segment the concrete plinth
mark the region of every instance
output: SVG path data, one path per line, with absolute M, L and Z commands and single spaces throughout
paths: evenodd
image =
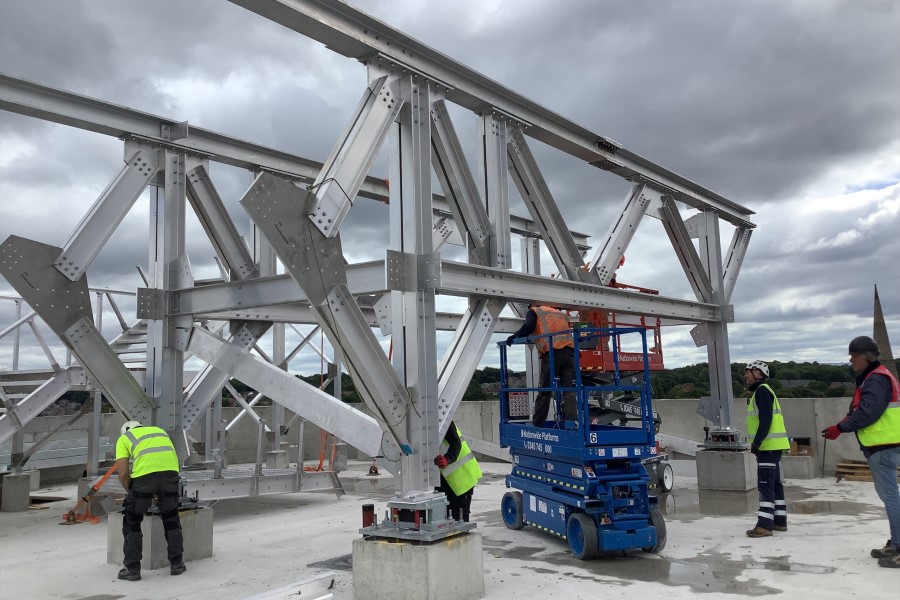
M 25 474 L 17 475 L 10 474 L 3 476 L 2 496 L 0 499 L 0 511 L 7 512 L 19 512 L 28 510 L 30 498 L 31 484 L 31 474 Z
M 796 456 L 784 455 L 781 461 L 781 472 L 783 478 L 798 479 L 812 479 L 816 477 L 816 461 L 814 456 Z
M 41 479 L 40 474 L 40 470 L 36 469 L 31 470 L 22 473 L 29 475 L 30 479 L 30 491 L 38 491 L 41 487 L 40 483 Z
M 181 510 L 179 515 L 183 531 L 184 543 L 184 563 L 212 556 L 213 526 L 213 509 L 209 507 L 195 509 Z M 141 563 L 142 570 L 152 570 L 168 567 L 167 548 L 161 517 L 155 514 L 145 516 L 141 526 L 143 537 L 143 557 Z M 123 515 L 121 511 L 109 513 L 107 539 L 107 563 L 122 565 L 124 558 L 122 527 Z
M 286 452 L 282 450 L 278 450 L 276 451 L 270 451 L 266 453 L 265 464 L 267 468 L 289 468 L 289 462 Z
M 356 539 L 353 544 L 353 583 L 355 600 L 466 600 L 482 598 L 484 594 L 484 584 L 482 538 L 480 533 L 466 533 L 425 545 L 414 545 L 410 543 L 371 539 Z
M 698 489 L 736 491 L 746 491 L 757 487 L 756 472 L 756 461 L 754 456 L 748 452 L 702 450 L 697 452 L 696 461 L 698 484 Z

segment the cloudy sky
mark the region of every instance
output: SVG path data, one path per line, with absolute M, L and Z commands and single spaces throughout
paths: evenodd
M 871 332 L 873 285 L 878 284 L 891 340 L 900 345 L 900 22 L 900 4 L 889 0 L 773 0 L 649 2 L 498 0 L 364 0 L 353 5 L 573 121 L 754 211 L 755 232 L 733 297 L 737 322 L 729 328 L 732 359 L 845 361 L 847 340 Z M 366 82 L 364 66 L 223 0 L 82 0 L 0 2 L 0 72 L 145 111 L 323 161 L 358 103 Z M 115 139 L 0 111 L 0 241 L 12 233 L 62 247 L 83 215 L 121 167 L 122 143 Z M 629 184 L 532 140 L 532 148 L 562 212 L 572 227 L 599 242 L 623 203 Z M 660 223 L 648 217 L 640 226 L 618 281 L 659 289 L 663 295 L 691 298 L 691 293 Z M 147 197 L 140 199 L 89 271 L 90 285 L 132 290 L 140 284 L 135 266 L 147 264 Z M 357 202 L 344 226 L 344 247 L 350 261 L 384 256 L 388 210 L 375 202 Z M 251 180 L 247 172 L 214 164 L 211 175 L 242 233 L 250 224 L 237 202 Z M 705 362 L 706 352 L 693 346 L 685 327 L 663 334 L 668 366 Z M 218 274 L 199 224 L 189 223 L 188 252 L 197 278 Z M 475 117 L 464 110 L 452 112 L 470 162 L 475 158 Z M 40 367 L 47 363 L 26 333 L 20 367 Z M 12 302 L 0 301 L 0 331 L 13 320 Z M 0 340 L 0 365 L 11 366 L 11 337 Z M 293 370 L 318 370 L 318 358 L 292 362 Z M 528 216 L 511 184 L 512 212 Z M 111 312 L 104 319 L 107 338 L 116 332 Z M 371 174 L 387 176 L 383 156 Z M 723 245 L 731 241 L 731 228 L 722 226 Z M 447 257 L 459 259 L 459 248 L 447 248 Z M 0 278 L 0 295 L 14 293 Z M 543 272 L 556 270 L 547 256 Z M 51 339 L 59 360 L 65 352 Z

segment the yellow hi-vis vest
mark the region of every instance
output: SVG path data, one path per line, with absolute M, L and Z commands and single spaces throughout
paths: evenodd
M 483 474 L 470 448 L 457 427 L 456 432 L 460 439 L 461 447 L 457 459 L 445 468 L 441 469 L 441 473 L 455 494 L 459 496 L 473 489 Z M 444 456 L 449 449 L 449 444 L 445 439 L 440 446 L 440 453 Z
M 892 395 L 890 403 L 879 419 L 874 423 L 861 429 L 856 432 L 860 444 L 866 447 L 895 444 L 900 443 L 900 386 L 890 371 L 881 364 L 867 375 L 866 379 L 876 373 L 888 377 L 891 383 Z M 861 396 L 861 387 L 856 389 L 852 403 L 852 408 L 858 408 Z
M 780 405 L 777 396 L 769 385 L 764 383 L 759 387 L 764 387 L 770 391 L 773 397 L 772 420 L 767 435 L 760 446 L 760 450 L 767 451 L 790 449 L 790 443 L 788 438 Z M 755 400 L 756 392 L 756 390 L 748 401 L 747 425 L 748 437 L 752 440 L 755 436 L 759 428 L 759 418 Z
M 557 350 L 566 347 L 574 347 L 574 343 L 569 323 L 566 314 L 561 311 L 545 306 L 531 307 L 537 318 L 537 322 L 534 334 L 536 336 L 568 331 L 568 334 L 556 335 L 551 338 L 544 337 L 540 337 L 535 340 L 535 344 L 538 349 L 540 354 L 546 353 L 549 348 L 548 340 L 552 339 L 553 348 Z
M 166 471 L 180 471 L 180 463 L 173 444 L 164 430 L 154 426 L 140 426 L 125 432 L 118 440 L 116 446 L 116 459 L 127 458 L 133 459 L 131 477 L 135 478 L 152 473 Z

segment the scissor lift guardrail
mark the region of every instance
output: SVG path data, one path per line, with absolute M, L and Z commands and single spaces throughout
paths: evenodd
M 547 360 L 554 362 L 552 337 L 566 335 L 574 339 L 575 379 L 568 387 L 553 379 L 549 388 L 509 388 L 506 345 L 501 342 L 500 443 L 509 447 L 514 466 L 506 481 L 508 487 L 516 489 L 504 496 L 501 507 L 505 524 L 513 530 L 528 524 L 566 539 L 576 558 L 588 559 L 603 551 L 638 548 L 658 553 L 665 545 L 665 524 L 657 508 L 656 498 L 648 493 L 650 478 L 642 462 L 656 454 L 655 434 L 650 389 L 650 373 L 645 329 L 639 328 L 577 328 L 570 332 L 545 335 L 550 348 Z M 511 405 L 509 393 L 550 391 L 556 405 L 556 415 L 561 415 L 560 402 L 565 392 L 576 394 L 578 421 L 549 420 L 541 428 L 531 424 L 527 404 L 521 400 Z M 610 338 L 613 347 L 614 368 L 609 374 L 613 381 L 607 385 L 586 385 L 582 379 L 578 356 L 579 343 L 599 337 Z M 592 396 L 610 392 L 631 394 L 640 398 L 640 419 L 621 425 L 591 423 L 590 400 Z M 642 382 L 630 383 L 622 377 L 617 359 L 619 338 L 627 333 L 641 336 L 644 357 Z

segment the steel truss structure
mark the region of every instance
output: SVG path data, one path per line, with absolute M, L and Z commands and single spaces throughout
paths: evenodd
M 82 371 L 126 418 L 153 422 L 173 433 L 183 457 L 190 451 L 184 432 L 211 409 L 232 376 L 382 462 L 396 477 L 403 497 L 433 488 L 439 474 L 431 461 L 493 333 L 516 328 L 499 317 L 506 306 L 531 301 L 662 317 L 667 323 L 692 323 L 695 342 L 708 348 L 712 396 L 703 413 L 723 428 L 730 426 L 731 381 L 727 326 L 734 316 L 729 302 L 753 228 L 752 212 L 575 124 L 345 4 L 323 0 L 231 0 L 235 4 L 325 44 L 330 49 L 364 64 L 369 78 L 357 108 L 324 164 L 163 118 L 10 77 L 0 75 L 0 109 L 122 138 L 125 162 L 65 244 L 59 248 L 12 235 L 0 245 L 0 273 L 75 356 Z M 138 316 L 146 325 L 146 379 L 139 383 L 99 331 L 92 314 L 86 272 L 115 229 L 146 188 L 152 186 L 150 258 L 145 287 L 137 290 Z M 533 138 L 632 183 L 619 215 L 586 261 L 587 236 L 571 232 L 528 146 Z M 643 217 L 659 218 L 697 299 L 691 301 L 606 287 Z M 284 336 L 284 323 L 314 323 L 323 331 L 351 375 L 372 417 L 285 373 Z M 390 241 L 383 260 L 348 265 L 342 250 L 341 226 L 358 197 L 389 202 Z M 246 248 L 209 175 L 210 161 L 237 166 L 257 174 L 254 183 L 240 201 L 260 234 L 255 249 Z M 188 204 L 203 225 L 227 277 L 213 285 L 196 286 L 183 241 Z M 449 102 L 470 110 L 478 121 L 479 171 L 472 173 L 446 106 Z M 29 397 L 11 405 L 0 421 L 0 439 L 19 429 L 40 402 Z M 455 232 L 465 241 L 469 262 L 442 260 L 439 248 Z M 390 184 L 367 175 L 379 149 L 390 145 Z M 438 294 L 468 298 L 468 309 L 460 315 L 438 313 L 434 303 Z M 554 279 L 537 274 L 539 241 L 544 244 L 562 277 Z M 187 354 L 201 358 L 208 366 L 185 388 L 183 365 Z M 271 328 L 277 353 L 268 361 L 250 352 Z M 509 214 L 510 179 L 526 204 L 530 219 Z M 523 272 L 512 270 L 511 233 L 522 235 Z M 720 219 L 735 226 L 733 240 L 723 254 L 719 230 Z M 393 354 L 388 358 L 373 332 L 373 325 L 392 335 Z M 437 355 L 437 329 L 455 331 L 445 355 Z M 212 320 L 228 320 L 228 336 L 212 333 L 200 324 Z M 74 375 L 60 369 L 53 393 L 66 387 Z M 699 212 L 683 220 L 679 203 Z M 288 273 L 275 274 L 276 255 Z M 432 191 L 432 172 L 444 195 Z

